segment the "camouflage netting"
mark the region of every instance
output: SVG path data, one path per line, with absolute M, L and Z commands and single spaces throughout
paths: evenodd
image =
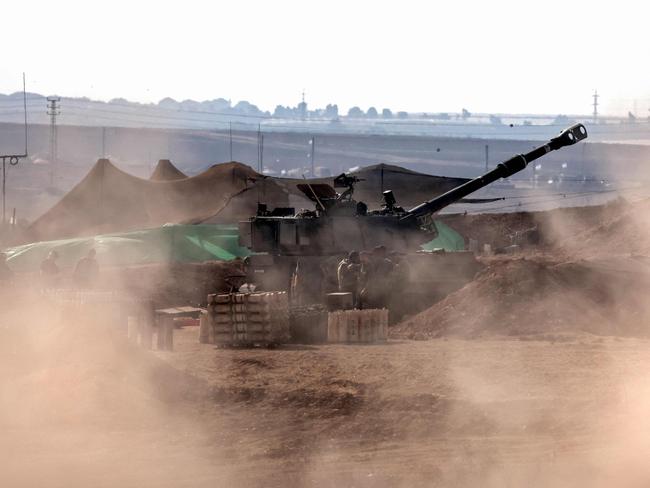
M 144 265 L 166 263 L 184 263 L 214 261 L 228 261 L 249 255 L 249 250 L 239 246 L 237 226 L 229 225 L 168 225 L 162 227 L 131 232 L 61 240 L 37 242 L 7 249 L 9 267 L 16 273 L 37 272 L 43 259 L 52 251 L 56 251 L 59 256 L 58 263 L 62 268 L 70 268 L 93 247 L 97 252 L 97 259 L 102 267 Z

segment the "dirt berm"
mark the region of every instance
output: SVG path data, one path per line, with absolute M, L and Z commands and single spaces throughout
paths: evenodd
M 396 325 L 390 333 L 396 338 L 425 339 L 452 336 L 468 338 L 492 336 L 558 336 L 585 333 L 608 335 L 650 337 L 650 328 L 647 324 L 650 317 L 650 304 L 647 298 L 650 287 L 650 258 L 643 256 L 630 256 L 567 262 L 557 262 L 542 258 L 496 259 L 470 283 L 428 309 Z

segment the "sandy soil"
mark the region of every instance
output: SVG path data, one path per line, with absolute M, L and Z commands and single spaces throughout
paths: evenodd
M 87 336 L 57 331 L 55 343 L 67 345 L 57 351 L 49 340 L 48 351 L 55 352 L 45 361 L 11 361 L 12 351 L 3 350 L 4 378 L 1 391 L 0 485 L 7 486 L 577 486 L 642 486 L 650 480 L 650 471 L 645 460 L 650 452 L 648 409 L 650 405 L 650 342 L 638 339 L 600 338 L 583 334 L 561 342 L 516 340 L 461 340 L 391 341 L 385 345 L 288 346 L 274 350 L 225 350 L 198 343 L 196 327 L 176 331 L 176 351 L 145 353 L 115 338 L 88 345 Z M 74 343 L 83 352 L 70 355 L 68 345 Z M 24 354 L 39 353 L 38 343 Z
M 421 485 L 500 486 L 571 485 L 578 482 L 640 481 L 650 474 L 640 461 L 650 445 L 643 435 L 650 422 L 637 417 L 650 400 L 650 382 L 644 374 L 650 364 L 648 341 L 580 336 L 563 343 L 515 340 L 398 342 L 368 346 L 335 345 L 286 348 L 278 350 L 221 350 L 195 342 L 196 331 L 187 329 L 177 334 L 177 352 L 158 354 L 172 365 L 204 380 L 216 404 L 239 404 L 241 416 L 249 418 L 247 430 L 238 435 L 244 459 L 260 459 L 259 476 L 300 486 L 408 486 Z

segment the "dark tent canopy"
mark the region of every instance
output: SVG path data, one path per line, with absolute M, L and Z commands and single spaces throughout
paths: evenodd
M 177 168 L 173 164 L 170 160 L 166 159 L 160 159 L 158 163 L 151 176 L 150 175 L 150 180 L 155 181 L 170 181 L 182 179 L 187 178 L 187 176 Z

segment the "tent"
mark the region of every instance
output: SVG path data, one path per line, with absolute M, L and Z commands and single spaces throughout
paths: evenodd
M 266 203 L 270 208 L 277 207 L 312 208 L 313 206 L 296 187 L 305 181 L 263 176 L 244 164 L 233 162 L 214 165 L 196 176 L 187 177 L 167 160 L 161 160 L 150 180 L 131 175 L 119 169 L 107 159 L 100 159 L 82 181 L 66 194 L 57 204 L 35 221 L 27 230 L 25 239 L 29 241 L 61 239 L 156 227 L 168 223 L 189 224 L 208 223 L 212 224 L 233 223 L 255 214 L 258 202 Z M 426 175 L 395 166 L 381 164 L 364 168 L 354 173 L 360 180 L 355 189 L 354 199 L 366 202 L 371 209 L 381 206 L 382 190 L 392 189 L 399 204 L 408 208 L 447 191 L 467 180 Z M 332 178 L 309 180 L 313 183 L 332 184 Z
M 150 177 L 150 180 L 155 181 L 169 181 L 183 179 L 189 177 L 177 168 L 173 164 L 170 160 L 166 159 L 160 159 L 156 167 Z
M 166 223 L 199 223 L 207 218 L 217 216 L 211 223 L 237 223 L 242 216 L 254 215 L 259 197 L 265 197 L 279 205 L 289 205 L 287 191 L 246 165 L 234 162 L 215 165 L 193 177 L 168 181 L 153 181 L 136 177 L 117 168 L 107 159 L 100 159 L 82 181 L 69 192 L 53 207 L 38 219 L 27 229 L 26 239 L 30 241 L 50 240 L 157 227 Z

